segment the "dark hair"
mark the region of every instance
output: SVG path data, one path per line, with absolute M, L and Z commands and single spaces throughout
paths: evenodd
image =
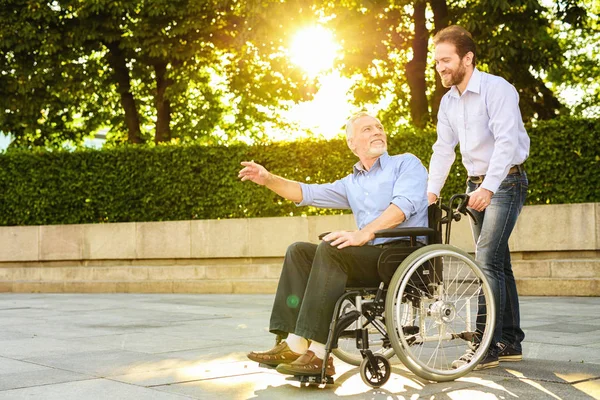
M 471 34 L 467 30 L 460 26 L 456 25 L 452 25 L 441 30 L 434 36 L 433 41 L 434 45 L 441 43 L 447 42 L 455 45 L 457 53 L 461 59 L 469 52 L 473 52 L 473 65 L 476 65 L 476 47 Z

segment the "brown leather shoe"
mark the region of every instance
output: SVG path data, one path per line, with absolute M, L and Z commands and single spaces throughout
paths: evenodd
M 294 375 L 320 375 L 322 370 L 323 360 L 316 356 L 313 351 L 307 350 L 304 354 L 294 361 L 290 363 L 282 363 L 277 367 L 277 371 L 283 374 Z M 333 363 L 333 359 L 330 357 L 327 364 L 326 371 L 326 376 L 331 376 L 335 375 L 335 369 Z
M 282 341 L 270 350 L 263 352 L 251 352 L 246 355 L 251 360 L 260 363 L 275 367 L 283 363 L 291 363 L 297 359 L 302 355 L 292 351 L 288 346 L 286 342 Z

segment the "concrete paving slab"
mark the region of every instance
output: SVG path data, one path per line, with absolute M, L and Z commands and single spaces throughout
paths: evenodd
M 499 368 L 495 368 L 481 371 L 477 373 L 488 376 L 500 376 L 510 378 L 516 377 L 520 379 L 528 379 L 538 381 L 561 383 L 569 383 L 571 384 L 596 379 L 600 379 L 600 365 L 596 364 L 576 362 L 565 363 L 561 361 L 553 361 L 534 359 L 529 359 L 521 362 L 502 362 Z
M 256 398 L 261 399 L 301 398 L 322 399 L 342 398 L 357 399 L 453 399 L 569 399 L 600 398 L 600 339 L 595 340 L 600 298 L 567 298 L 525 297 L 521 299 L 522 322 L 527 335 L 523 345 L 525 360 L 519 363 L 502 363 L 500 368 L 476 372 L 450 383 L 424 382 L 395 361 L 391 380 L 382 388 L 375 390 L 363 384 L 357 368 L 336 360 L 336 384 L 325 388 L 303 387 L 272 370 L 259 368 L 245 357 L 247 351 L 269 349 L 273 344 L 273 336 L 268 333 L 268 321 L 274 295 L 74 294 L 0 294 L 0 321 L 10 329 L 0 331 L 0 399 L 138 399 L 213 398 L 236 399 Z
M 488 378 L 472 377 L 468 379 L 463 378 L 451 383 L 436 383 L 424 382 L 410 373 L 398 368 L 393 368 L 393 375 L 383 388 L 374 389 L 364 384 L 359 376 L 358 369 L 345 365 L 343 372 L 336 375 L 336 383 L 323 388 L 303 385 L 297 382 L 289 380 L 284 376 L 267 372 L 229 377 L 225 379 L 216 379 L 202 380 L 166 386 L 157 386 L 156 389 L 174 393 L 185 394 L 198 399 L 209 399 L 213 396 L 231 399 L 283 399 L 287 398 L 300 399 L 330 399 L 334 398 L 355 399 L 385 399 L 450 398 L 437 396 L 445 393 L 451 396 L 453 392 L 470 389 L 479 393 L 484 393 L 492 388 L 502 388 L 494 380 L 500 378 L 494 377 Z
M 191 350 L 197 348 L 213 347 L 221 344 L 221 340 L 217 339 L 200 341 L 196 339 L 186 339 L 171 335 L 157 334 L 153 332 L 141 332 L 137 333 L 100 336 L 89 338 L 81 338 L 76 342 L 83 343 L 91 347 L 98 346 L 113 349 L 118 349 L 144 353 L 151 354 L 156 354 L 173 352 L 178 351 Z
M 81 353 L 81 352 L 98 350 L 99 348 L 108 349 L 113 348 L 108 345 L 89 344 L 68 340 L 64 340 L 37 336 L 18 340 L 4 340 L 0 341 L 0 356 L 2 356 L 21 360 L 54 355 L 66 355 L 72 353 Z
M 265 369 L 259 367 L 258 364 L 241 360 L 233 361 L 230 359 L 217 359 L 219 358 L 205 361 L 196 361 L 178 362 L 178 368 L 167 369 L 117 376 L 111 376 L 110 379 L 127 383 L 145 386 L 160 386 L 215 379 L 221 379 L 238 376 L 265 373 Z
M 569 362 L 591 362 L 596 359 L 600 358 L 600 350 L 591 347 L 577 346 L 557 345 L 555 344 L 524 342 L 523 347 L 523 355 L 524 359 L 530 359 L 551 360 Z
M 18 372 L 12 373 L 0 374 L 0 399 L 3 391 L 54 384 L 72 382 L 91 379 L 91 376 L 63 370 L 38 366 L 40 369 L 29 371 Z
M 0 376 L 5 375 L 3 374 L 28 372 L 46 368 L 39 365 L 12 359 L 4 357 L 0 357 Z
M 600 326 L 592 325 L 588 324 L 574 323 L 567 324 L 561 323 L 555 323 L 553 324 L 541 325 L 528 328 L 532 331 L 558 332 L 565 333 L 580 333 L 591 332 L 595 331 L 600 333 Z
M 93 379 L 91 380 L 70 382 L 19 389 L 0 391 L 0 400 L 36 399 L 53 400 L 107 399 L 116 400 L 146 399 L 151 400 L 181 400 L 187 397 L 158 391 L 151 388 L 144 388 L 137 386 L 129 385 L 104 379 Z
M 503 387 L 510 396 L 507 395 L 506 398 L 515 398 L 532 400 L 562 399 L 567 400 L 583 400 L 598 399 L 597 395 L 599 393 L 583 387 L 579 388 L 572 385 L 561 384 L 552 382 L 538 381 L 521 377 L 520 379 L 507 379 L 502 383 Z M 474 397 L 463 397 L 461 398 L 480 399 L 481 397 L 476 396 Z
M 596 330 L 587 332 L 579 332 L 571 333 L 565 332 L 545 331 L 537 329 L 527 328 L 528 329 L 523 329 L 526 335 L 526 342 L 531 338 L 531 342 L 540 343 L 544 343 L 562 345 L 566 344 L 574 346 L 578 346 L 593 347 L 594 344 L 600 343 L 600 330 Z
M 160 356 L 130 351 L 111 350 L 94 351 L 61 355 L 54 355 L 43 357 L 33 357 L 26 359 L 28 361 L 51 367 L 73 371 L 77 371 L 102 377 L 110 375 L 118 375 L 139 372 L 143 372 L 173 367 L 173 361 Z

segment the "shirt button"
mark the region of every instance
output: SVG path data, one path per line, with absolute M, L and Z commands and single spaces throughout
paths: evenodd
M 365 195 L 368 196 L 368 192 L 365 192 Z

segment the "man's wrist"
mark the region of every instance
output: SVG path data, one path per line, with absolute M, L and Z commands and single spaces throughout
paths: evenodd
M 367 230 L 363 228 L 364 229 L 358 231 L 361 232 L 367 235 L 368 239 L 367 241 L 369 241 L 375 239 L 375 232 L 370 230 Z

